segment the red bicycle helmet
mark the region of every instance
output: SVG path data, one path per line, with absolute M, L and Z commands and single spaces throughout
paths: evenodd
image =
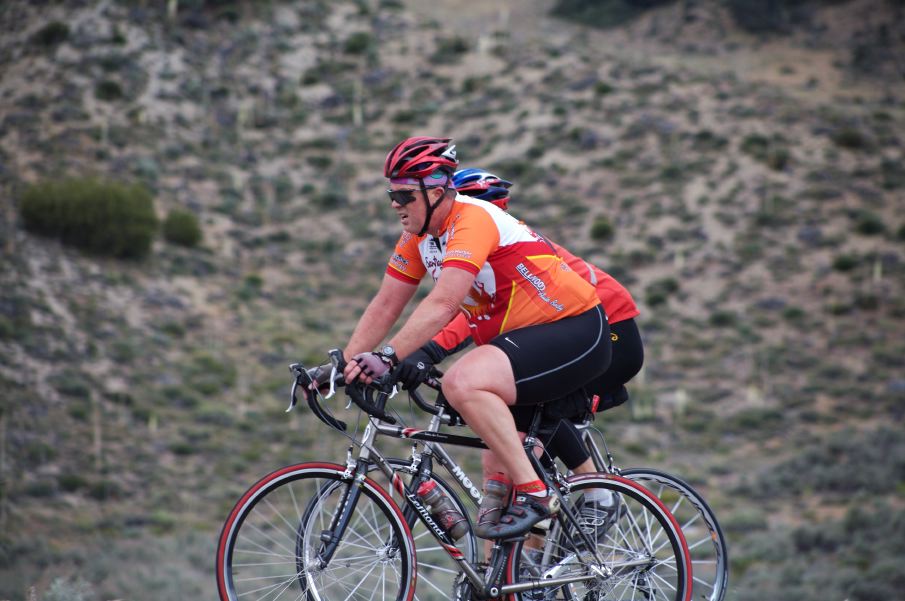
M 387 156 L 384 168 L 384 175 L 388 178 L 411 178 L 422 179 L 433 173 L 439 169 L 451 175 L 455 170 L 458 164 L 455 147 L 450 138 L 441 138 L 421 136 L 406 139 L 395 146 Z

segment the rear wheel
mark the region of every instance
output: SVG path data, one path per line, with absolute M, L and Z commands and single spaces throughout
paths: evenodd
M 569 477 L 565 503 L 575 515 L 582 516 L 581 529 L 587 536 L 596 554 L 590 553 L 584 539 L 561 512 L 544 541 L 532 540 L 517 543 L 509 563 L 507 575 L 509 583 L 550 580 L 558 578 L 573 578 L 574 582 L 516 593 L 515 598 L 525 601 L 546 600 L 607 601 L 624 600 L 690 601 L 691 593 L 691 568 L 687 547 L 679 526 L 663 504 L 651 493 L 636 483 L 619 476 L 594 474 Z M 604 496 L 611 500 L 613 509 L 605 519 L 589 518 L 590 499 Z
M 712 510 L 700 494 L 683 480 L 664 472 L 646 468 L 632 468 L 622 471 L 622 475 L 641 484 L 653 493 L 667 506 L 682 528 L 691 556 L 694 580 L 693 589 L 693 598 L 697 600 L 722 601 L 726 593 L 729 573 L 727 544 L 724 535 Z

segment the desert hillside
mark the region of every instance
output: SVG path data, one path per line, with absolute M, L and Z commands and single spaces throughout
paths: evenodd
M 456 140 L 462 167 L 481 166 L 513 181 L 511 212 L 625 283 L 638 302 L 647 362 L 630 387 L 631 403 L 596 418 L 621 464 L 655 467 L 680 474 L 701 490 L 716 511 L 732 546 L 730 601 L 894 599 L 905 589 L 905 57 L 905 8 L 892 0 L 768 3 L 772 10 L 749 13 L 741 0 L 655 2 L 315 0 L 296 2 L 74 0 L 55 2 L 0 3 L 0 545 L 0 599 L 215 599 L 214 552 L 219 527 L 233 503 L 254 480 L 279 466 L 312 459 L 344 460 L 346 442 L 302 409 L 286 415 L 289 362 L 323 363 L 326 350 L 344 343 L 378 283 L 400 227 L 385 198 L 382 165 L 387 150 L 407 135 L 448 135 Z M 21 199 L 34 185 L 63 177 L 91 177 L 145 187 L 161 220 L 179 209 L 197 217 L 203 236 L 199 245 L 178 244 L 159 234 L 142 259 L 121 259 L 82 250 L 26 228 Z M 612 6 L 652 5 L 612 21 Z

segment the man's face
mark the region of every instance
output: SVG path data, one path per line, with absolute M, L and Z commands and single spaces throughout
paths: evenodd
M 390 191 L 409 191 L 412 201 L 402 205 L 398 200 L 391 200 L 391 206 L 397 212 L 405 232 L 418 235 L 424 226 L 427 212 L 427 207 L 425 203 L 424 194 L 419 186 L 414 186 L 410 184 L 394 184 L 390 183 Z M 432 206 L 443 193 L 442 188 L 427 188 L 426 192 L 428 201 Z

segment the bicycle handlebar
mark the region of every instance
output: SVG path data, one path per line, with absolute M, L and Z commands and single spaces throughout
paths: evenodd
M 359 381 L 348 384 L 344 382 L 343 373 L 345 363 L 342 351 L 338 349 L 333 349 L 328 352 L 331 363 L 308 369 L 301 363 L 294 363 L 288 366 L 294 377 L 290 395 L 290 404 L 286 411 L 292 410 L 297 404 L 297 397 L 299 386 L 304 393 L 308 405 L 317 418 L 329 426 L 340 431 L 347 431 L 347 424 L 333 416 L 324 406 L 319 399 L 326 398 L 320 392 L 326 388 L 332 393 L 336 387 L 345 387 L 346 393 L 353 402 L 368 414 L 391 424 L 396 424 L 397 420 L 386 412 L 386 404 L 396 382 L 392 372 L 378 378 L 369 385 Z M 439 415 L 446 407 L 428 402 L 416 388 L 408 391 L 411 398 L 420 409 L 432 415 Z M 443 372 L 433 367 L 430 376 L 424 383 L 429 388 L 440 392 Z M 458 425 L 461 419 L 447 415 L 449 425 Z
M 328 352 L 332 363 L 308 369 L 301 363 L 293 363 L 288 367 L 295 377 L 290 394 L 290 404 L 286 411 L 290 411 L 296 406 L 299 386 L 304 393 L 309 407 L 320 420 L 332 428 L 342 431 L 347 431 L 347 424 L 333 416 L 320 401 L 322 389 L 328 386 L 331 394 L 336 386 L 345 387 L 346 393 L 353 402 L 367 413 L 391 424 L 396 424 L 396 419 L 385 411 L 386 403 L 395 383 L 391 373 L 374 380 L 370 385 L 362 382 L 345 383 L 343 376 L 345 362 L 342 351 L 338 349 L 333 349 Z

